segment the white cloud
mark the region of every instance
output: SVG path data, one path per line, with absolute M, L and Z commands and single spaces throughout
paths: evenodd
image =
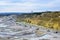
M 0 1 L 0 5 L 5 5 L 8 4 L 4 1 Z
M 42 4 L 38 4 L 26 3 L 23 4 L 19 3 L 14 3 L 16 4 L 11 4 L 13 5 L 9 4 L 10 6 L 6 7 L 2 7 L 4 8 L 0 10 L 3 11 L 23 11 L 21 12 L 26 11 L 30 11 L 35 9 L 36 10 L 39 6 L 39 8 L 42 7 L 49 7 L 51 5 Z M 8 5 L 8 4 L 7 4 L 7 5 Z
M 8 12 L 12 11 L 10 12 L 14 11 L 18 11 L 25 12 L 33 10 L 36 11 L 40 11 L 37 9 L 43 8 L 52 8 L 56 7 L 57 4 L 60 3 L 60 0 L 54 0 L 51 2 L 43 4 L 45 3 L 34 3 L 32 2 L 37 0 L 30 0 L 28 1 L 26 0 L 27 1 L 23 3 L 15 2 L 17 3 L 13 3 L 10 1 L 0 1 L 0 6 L 5 6 L 7 7 L 2 7 L 2 9 L 0 9 L 0 12 Z M 23 1 L 25 0 L 23 0 L 21 0 Z M 42 9 L 42 10 L 43 10 L 44 9 Z M 48 10 L 49 10 L 50 9 L 48 9 Z
M 57 4 L 60 4 L 60 0 L 55 0 L 49 3 L 49 4 L 53 6 L 51 7 L 56 7 L 60 6 L 60 5 Z

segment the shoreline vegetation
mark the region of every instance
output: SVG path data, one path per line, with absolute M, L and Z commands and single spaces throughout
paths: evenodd
M 60 31 L 60 11 L 56 12 L 58 11 L 52 12 L 48 11 L 50 12 L 46 12 L 36 13 L 27 14 L 19 15 L 17 18 L 18 23 L 19 22 L 23 21 L 29 23 L 41 26 L 45 26 L 43 27 L 55 30 Z

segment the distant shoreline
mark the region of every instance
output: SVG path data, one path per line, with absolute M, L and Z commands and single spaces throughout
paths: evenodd
M 15 15 L 20 15 L 23 14 L 21 15 L 26 14 L 37 14 L 46 13 L 50 13 L 55 12 L 53 13 L 58 12 L 60 12 L 60 11 L 46 11 L 44 12 L 32 12 L 28 13 L 20 12 L 10 12 L 0 13 L 0 16 L 4 16 Z

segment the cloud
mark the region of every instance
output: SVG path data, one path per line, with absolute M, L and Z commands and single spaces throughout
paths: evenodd
M 31 10 L 36 11 L 41 11 L 52 10 L 60 10 L 59 7 L 60 7 L 59 5 L 60 1 L 60 0 L 52 0 L 54 1 L 51 0 L 46 0 L 45 3 L 43 2 L 45 1 L 39 0 L 1 0 L 0 3 L 0 12 L 20 12 L 18 11 L 23 12 L 30 12 Z M 47 1 L 47 4 L 46 2 Z M 57 7 L 58 7 L 58 8 L 57 8 Z M 56 9 L 55 9 L 55 8 L 56 8 Z

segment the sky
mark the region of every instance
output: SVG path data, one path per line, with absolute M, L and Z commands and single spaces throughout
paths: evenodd
M 47 11 L 60 11 L 60 0 L 0 0 L 0 12 L 29 12 L 33 11 L 34 12 Z

